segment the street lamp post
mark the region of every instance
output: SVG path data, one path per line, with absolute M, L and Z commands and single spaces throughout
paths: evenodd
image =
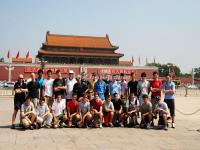
M 8 70 L 8 82 L 12 82 L 11 81 L 12 76 L 11 71 L 15 69 L 14 68 L 11 64 L 7 64 L 9 65 L 4 68 L 7 70 Z
M 41 63 L 40 64 L 40 69 L 44 70 L 45 66 L 45 64 L 48 62 L 43 59 L 45 58 L 41 58 L 41 60 L 37 62 Z

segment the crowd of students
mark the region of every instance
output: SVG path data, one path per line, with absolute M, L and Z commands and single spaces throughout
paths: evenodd
M 116 75 L 112 75 L 112 80 L 110 80 L 106 74 L 92 74 L 90 79 L 87 78 L 87 74 L 83 72 L 79 75 L 75 76 L 73 70 L 70 70 L 67 77 L 62 77 L 61 71 L 57 70 L 55 79 L 52 78 L 52 71 L 48 70 L 46 73 L 46 78 L 43 78 L 43 70 L 38 70 L 38 77 L 32 72 L 29 80 L 25 81 L 22 74 L 19 75 L 18 80 L 15 84 L 14 89 L 15 93 L 14 100 L 14 111 L 12 117 L 12 129 L 16 129 L 15 120 L 19 109 L 20 111 L 20 126 L 26 129 L 38 129 L 42 127 L 49 128 L 77 127 L 81 128 L 86 127 L 86 128 L 91 127 L 101 128 L 106 127 L 139 127 L 148 129 L 156 127 L 161 129 L 168 130 L 168 119 L 171 118 L 172 122 L 171 127 L 175 129 L 175 103 L 174 101 L 175 85 L 171 80 L 171 76 L 166 74 L 166 82 L 162 83 L 157 72 L 153 72 L 153 79 L 151 82 L 146 79 L 146 74 L 144 71 L 141 75 L 141 80 L 136 81 L 134 71 L 130 76 L 130 81 L 126 81 L 126 75 L 120 73 L 120 78 Z M 160 97 L 164 94 L 164 100 Z M 159 123 L 154 124 L 156 119 Z

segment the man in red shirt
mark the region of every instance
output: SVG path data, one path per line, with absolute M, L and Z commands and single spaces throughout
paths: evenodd
M 156 104 L 156 99 L 154 99 L 158 96 L 161 97 L 162 86 L 163 86 L 162 82 L 159 78 L 159 76 L 158 72 L 153 72 L 153 82 L 152 80 L 150 88 L 151 94 L 151 98 L 152 108 L 154 111 Z
M 67 107 L 66 105 L 68 116 L 68 127 L 70 127 L 73 125 L 71 124 L 76 125 L 78 121 L 80 121 L 79 109 L 79 105 L 77 99 L 77 94 L 73 93 L 72 96 L 72 100 L 68 102 L 67 103 Z
M 92 118 L 94 119 L 92 119 L 95 126 L 96 128 L 97 126 L 99 118 L 100 120 L 100 126 L 98 127 L 103 128 L 102 125 L 103 118 L 102 107 L 103 104 L 98 95 L 98 93 L 96 93 L 94 94 L 94 98 L 91 102 L 90 100 L 91 113 L 93 117 Z

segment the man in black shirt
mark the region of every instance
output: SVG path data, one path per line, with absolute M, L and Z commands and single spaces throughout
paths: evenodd
M 37 82 L 36 81 L 35 73 L 31 73 L 31 80 L 27 85 L 28 90 L 28 94 L 31 98 L 34 105 L 36 107 L 39 102 L 40 94 L 40 84 Z
M 77 95 L 77 101 L 81 96 L 82 98 L 87 89 L 86 87 L 87 87 L 85 83 L 82 82 L 81 77 L 80 75 L 77 75 L 76 79 L 77 81 L 74 85 L 73 89 L 73 93 L 76 93 Z
M 14 111 L 12 117 L 12 129 L 15 129 L 15 121 L 18 110 L 22 109 L 21 108 L 21 105 L 24 103 L 26 94 L 28 92 L 27 88 L 26 83 L 25 84 L 23 80 L 23 76 L 21 73 L 18 78 L 18 81 L 15 83 L 14 88 L 15 93 L 14 98 Z
M 66 82 L 64 78 L 63 78 L 60 70 L 57 70 L 56 72 L 57 78 L 54 80 L 53 85 L 53 92 L 56 99 L 57 95 L 61 95 L 62 99 L 66 99 L 66 90 L 67 86 L 66 88 Z
M 106 89 L 104 95 L 105 97 L 110 94 L 109 89 L 109 85 L 111 81 L 110 79 L 109 81 L 109 77 L 108 74 L 104 74 L 104 79 L 103 80 L 106 84 Z
M 128 83 L 128 95 L 133 94 L 136 96 L 138 96 L 137 91 L 137 87 L 138 81 L 136 81 L 135 77 L 136 75 L 133 71 L 131 74 L 131 79 Z

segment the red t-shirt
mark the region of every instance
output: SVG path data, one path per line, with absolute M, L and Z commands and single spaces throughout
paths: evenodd
M 71 114 L 73 114 L 77 112 L 78 106 L 78 102 L 76 101 L 70 101 L 68 102 L 67 103 L 67 110 L 69 107 L 70 113 Z
M 101 100 L 98 100 L 98 103 L 96 100 L 92 100 L 90 103 L 90 105 L 92 108 L 98 110 L 96 111 L 100 111 L 100 108 L 103 104 Z
M 151 87 L 154 88 L 158 88 L 162 89 L 162 85 L 163 87 L 162 82 L 161 80 L 153 80 L 151 83 Z M 161 91 L 159 92 L 152 92 L 152 96 L 154 97 L 159 96 L 161 96 Z

